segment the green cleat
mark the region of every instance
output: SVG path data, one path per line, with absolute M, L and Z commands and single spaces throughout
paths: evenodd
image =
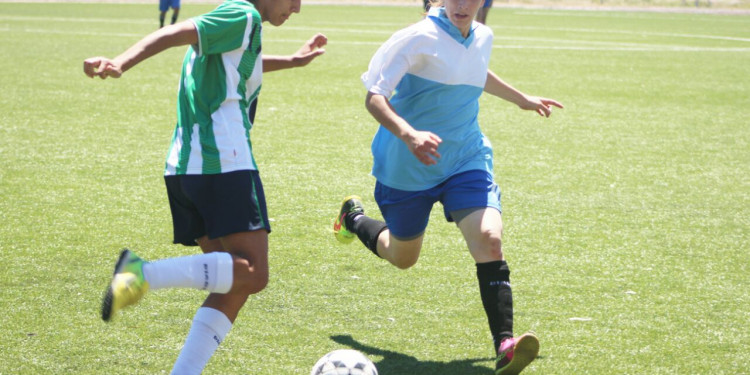
M 540 345 L 538 339 L 534 334 L 529 332 L 522 335 L 517 338 L 510 338 L 503 340 L 499 349 L 496 364 L 495 375 L 514 375 L 518 374 L 536 358 L 538 354 Z
M 111 283 L 108 287 L 102 303 L 102 319 L 109 322 L 117 311 L 127 306 L 137 303 L 148 290 L 150 286 L 143 276 L 143 266 L 146 262 L 128 249 L 123 249 L 116 264 Z
M 346 244 L 351 243 L 356 236 L 354 233 L 350 232 L 346 226 L 346 216 L 353 213 L 364 214 L 364 209 L 360 196 L 352 195 L 344 198 L 340 212 L 335 221 L 333 228 L 336 239 L 340 242 Z

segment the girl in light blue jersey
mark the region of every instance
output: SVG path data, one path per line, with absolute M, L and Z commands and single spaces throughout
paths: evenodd
M 537 357 L 539 341 L 531 332 L 514 338 L 512 298 L 508 267 L 501 248 L 502 221 L 501 217 L 500 190 L 494 181 L 492 146 L 482 133 L 477 122 L 480 95 L 485 92 L 547 117 L 551 114 L 551 106 L 563 108 L 557 101 L 524 94 L 503 81 L 488 68 L 493 36 L 489 28 L 473 20 L 485 0 L 446 0 L 433 5 L 425 19 L 396 33 L 378 49 L 362 79 L 367 90 L 366 107 L 380 125 L 371 146 L 374 159 L 372 174 L 376 177 L 375 198 L 386 222 L 382 222 L 366 216 L 360 200 L 356 195 L 345 198 L 334 224 L 334 233 L 340 242 L 349 243 L 356 236 L 375 254 L 402 269 L 412 267 L 418 260 L 430 212 L 435 202 L 442 202 L 446 220 L 456 222 L 476 263 L 480 294 L 487 315 L 497 357 L 495 374 L 516 374 Z
M 84 60 L 84 71 L 89 77 L 116 78 L 140 62 L 171 47 L 187 45 L 178 92 L 177 120 L 165 168 L 165 180 L 173 221 L 175 243 L 199 247 L 204 254 L 146 262 L 129 250 L 122 251 L 102 304 L 102 319 L 109 322 L 120 309 L 138 302 L 148 290 L 183 287 L 205 290 L 210 293 L 195 315 L 191 329 L 172 370 L 172 374 L 199 374 L 230 330 L 249 295 L 262 291 L 268 283 L 268 234 L 271 230 L 262 185 L 253 154 L 250 135 L 263 72 L 303 66 L 322 54 L 328 39 L 322 34 L 315 35 L 292 56 L 262 56 L 261 25 L 264 21 L 279 27 L 293 14 L 300 11 L 300 0 L 227 0 L 211 12 L 161 29 L 145 37 L 116 58 L 95 57 Z M 127 353 L 121 362 L 126 367 L 108 372 L 138 372 L 125 361 L 132 353 Z

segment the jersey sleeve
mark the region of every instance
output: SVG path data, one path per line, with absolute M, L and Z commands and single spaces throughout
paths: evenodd
M 383 95 L 389 99 L 398 84 L 404 76 L 409 70 L 413 63 L 414 44 L 416 40 L 415 34 L 408 29 L 406 29 L 395 34 L 378 49 L 369 64 L 368 71 L 362 74 L 361 79 L 367 90 L 375 94 Z
M 241 48 L 245 49 L 251 43 L 253 38 L 260 38 L 260 15 L 254 8 L 223 4 L 212 11 L 203 15 L 195 17 L 192 20 L 196 27 L 199 41 L 198 50 L 199 55 L 219 54 Z

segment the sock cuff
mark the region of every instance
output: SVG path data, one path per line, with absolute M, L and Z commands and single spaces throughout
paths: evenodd
M 223 340 L 232 328 L 232 322 L 221 311 L 207 307 L 202 307 L 197 310 L 193 320 L 194 324 L 200 323 L 206 326 L 215 332 L 220 343 Z
M 381 227 L 379 227 L 375 236 L 374 235 L 374 240 L 367 244 L 368 249 L 372 251 L 376 256 L 380 257 L 380 256 L 377 251 L 378 239 L 381 233 L 389 228 L 387 226 L 384 222 Z
M 502 260 L 476 264 L 477 272 L 477 276 L 480 282 L 488 282 L 499 281 L 510 282 L 510 271 L 506 261 Z
M 379 256 L 377 252 L 378 236 L 387 229 L 387 225 L 383 222 L 366 216 L 362 214 L 356 216 L 351 229 L 358 237 L 363 244 L 376 255 Z
M 216 257 L 216 283 L 212 291 L 216 293 L 221 293 L 223 294 L 229 292 L 233 283 L 233 259 L 231 254 L 223 252 L 210 253 Z

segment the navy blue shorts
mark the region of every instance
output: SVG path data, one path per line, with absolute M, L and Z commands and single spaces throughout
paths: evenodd
M 265 230 L 271 232 L 263 188 L 258 171 L 242 170 L 222 174 L 202 175 L 172 175 L 164 176 L 173 220 L 174 234 L 174 243 L 189 246 L 197 246 L 195 240 L 206 235 L 211 239 L 246 231 Z
M 422 191 L 406 191 L 392 188 L 377 182 L 374 195 L 390 232 L 395 237 L 403 240 L 415 238 L 424 232 L 427 226 L 431 210 L 435 202 L 442 202 L 445 217 L 449 222 L 454 221 L 452 213 L 464 213 L 467 209 L 492 207 L 502 212 L 501 203 L 501 193 L 499 187 L 495 182 L 491 173 L 483 170 L 473 170 L 454 175 L 442 183 L 430 189 Z M 465 215 L 458 218 L 460 221 Z
M 483 8 L 487 8 L 492 7 L 493 1 L 494 0 L 485 0 L 483 6 Z

